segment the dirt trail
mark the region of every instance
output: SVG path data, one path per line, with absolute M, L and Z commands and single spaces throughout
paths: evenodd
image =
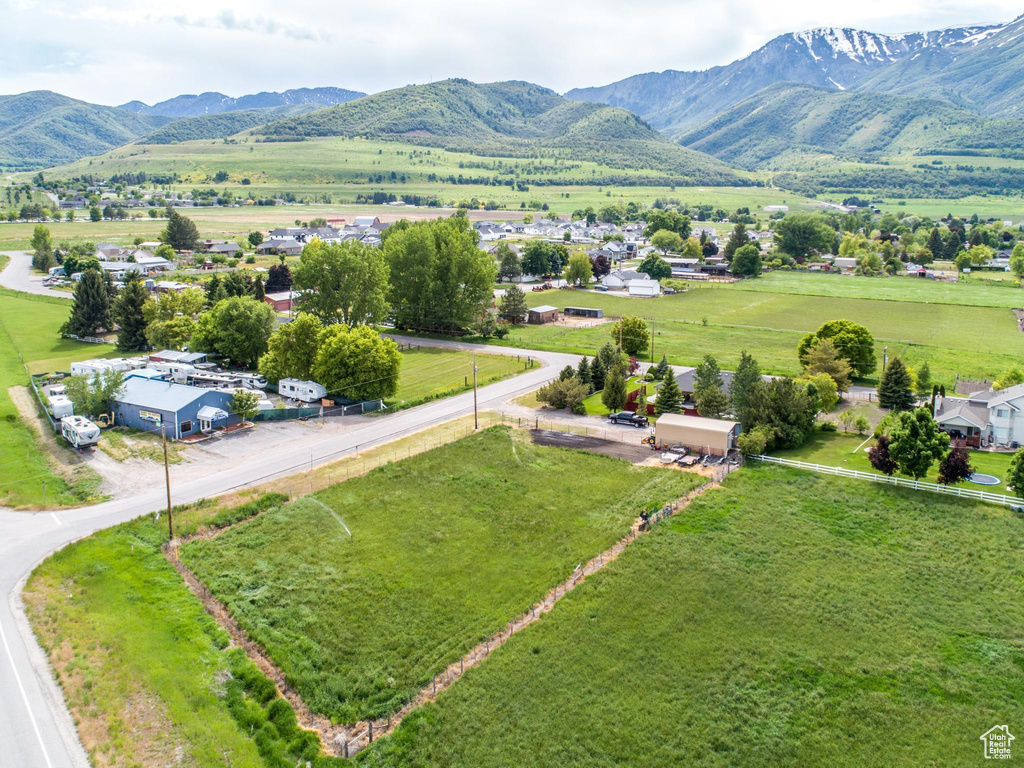
M 544 597 L 527 612 L 509 621 L 508 625 L 472 649 L 438 675 L 405 705 L 385 718 L 340 725 L 333 724 L 329 719 L 310 710 L 300 696 L 287 682 L 284 674 L 273 662 L 262 647 L 253 641 L 230 614 L 228 610 L 192 572 L 179 560 L 177 546 L 165 546 L 165 555 L 209 613 L 228 633 L 232 639 L 275 685 L 280 693 L 294 708 L 300 726 L 318 733 L 325 751 L 330 754 L 347 757 L 354 755 L 376 739 L 392 732 L 409 713 L 430 702 L 462 676 L 467 669 L 479 664 L 515 634 L 539 620 L 553 609 L 556 603 L 589 577 L 616 559 L 652 523 L 678 513 L 694 499 L 720 483 L 712 479 L 676 501 L 664 507 L 648 522 L 637 518 L 626 535 L 612 546 L 584 564 L 578 565 L 568 579 L 555 585 Z M 194 535 L 188 538 L 210 538 L 222 532 L 226 528 Z

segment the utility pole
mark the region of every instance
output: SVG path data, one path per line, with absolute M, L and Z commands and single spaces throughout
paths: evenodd
M 475 350 L 472 354 L 472 361 L 474 378 L 473 389 L 474 415 L 474 430 L 478 430 L 479 428 L 477 404 L 477 366 L 475 362 Z
M 655 360 L 655 355 L 654 351 L 655 343 L 655 330 L 654 321 L 652 317 L 651 326 L 651 363 L 654 364 Z
M 169 467 L 166 436 L 166 428 L 164 424 L 161 424 L 162 441 L 167 499 L 167 510 L 169 533 L 169 539 L 172 543 L 174 539 L 173 529 L 172 509 L 170 483 L 169 474 Z

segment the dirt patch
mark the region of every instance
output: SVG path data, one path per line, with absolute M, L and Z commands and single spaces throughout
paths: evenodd
M 550 324 L 577 329 L 594 327 L 610 323 L 615 322 L 615 318 L 610 317 L 594 318 L 590 317 L 568 316 L 562 314 L 557 321 Z
M 530 429 L 531 439 L 536 444 L 546 446 L 573 448 L 625 460 L 635 464 L 643 464 L 653 457 L 650 446 L 639 444 L 642 435 L 642 431 L 637 431 L 637 445 L 593 437 L 571 434 L 552 430 Z

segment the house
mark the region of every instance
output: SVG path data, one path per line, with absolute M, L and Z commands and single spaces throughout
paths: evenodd
M 934 416 L 939 428 L 971 447 L 999 446 L 1014 449 L 1024 441 L 1024 383 L 1001 390 L 990 389 L 969 394 L 966 398 L 936 397 Z
M 353 226 L 359 228 L 370 228 L 383 229 L 379 218 L 375 216 L 369 215 L 367 216 L 356 216 L 353 222 Z
M 621 269 L 610 272 L 602 278 L 601 283 L 609 289 L 621 289 L 628 288 L 629 283 L 634 280 L 649 280 L 649 274 L 626 269 Z
M 558 315 L 558 311 L 556 307 L 549 305 L 542 305 L 527 309 L 527 322 L 531 324 L 541 324 L 557 320 Z
M 741 430 L 739 422 L 670 413 L 659 416 L 655 430 L 656 441 L 658 445 L 671 447 L 682 446 L 695 452 L 720 456 L 726 455 L 736 447 L 736 440 Z
M 229 258 L 234 258 L 241 249 L 236 243 L 216 243 L 211 245 L 207 248 L 207 252 L 211 254 L 221 254 L 226 256 Z
M 660 295 L 661 289 L 659 281 L 648 279 L 632 279 L 628 285 L 628 295 L 632 297 L 654 297 Z
M 256 252 L 260 254 L 272 254 L 299 255 L 302 251 L 305 244 L 293 238 L 289 239 L 275 238 L 266 241 L 257 246 Z
M 125 380 L 123 387 L 111 401 L 110 406 L 114 416 L 114 424 L 151 432 L 166 430 L 167 436 L 176 439 L 191 435 L 210 432 L 216 426 L 223 426 L 239 420 L 230 411 L 231 395 L 226 392 L 137 377 L 130 377 Z
M 292 308 L 292 299 L 293 295 L 291 291 L 283 291 L 264 294 L 264 299 L 272 308 L 276 312 L 290 311 Z
M 507 235 L 503 228 L 496 225 L 480 227 L 476 228 L 481 242 L 486 242 L 504 239 L 508 236 Z
M 856 269 L 857 265 L 857 259 L 850 257 L 836 257 L 832 263 L 833 269 L 845 271 L 851 271 Z

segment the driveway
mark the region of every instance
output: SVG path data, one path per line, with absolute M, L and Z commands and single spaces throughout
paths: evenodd
M 10 258 L 4 270 L 0 274 L 0 286 L 13 290 L 37 295 L 52 296 L 64 299 L 73 299 L 73 294 L 63 291 L 58 291 L 42 285 L 43 277 L 32 273 L 31 266 L 32 254 L 22 251 L 6 251 L 2 253 Z
M 0 510 L 0 592 L 6 599 L 0 600 L 0 725 L 3 764 L 25 768 L 86 768 L 89 764 L 45 656 L 28 627 L 20 597 L 22 585 L 33 567 L 55 550 L 96 531 L 160 509 L 167 504 L 159 474 L 154 478 L 141 478 L 135 494 L 110 502 L 68 511 L 32 513 Z M 230 467 L 210 472 L 183 466 L 172 484 L 173 503 L 182 504 L 302 471 L 355 451 L 386 443 L 473 412 L 472 391 L 407 410 L 367 420 L 355 428 L 343 432 L 310 430 L 310 435 L 275 446 L 239 440 L 251 446 L 251 455 L 243 462 L 232 462 Z M 553 379 L 565 365 L 577 365 L 580 356 L 530 350 L 451 343 L 461 348 L 491 353 L 529 355 L 543 363 L 542 367 L 478 390 L 480 409 L 500 409 L 502 404 Z

